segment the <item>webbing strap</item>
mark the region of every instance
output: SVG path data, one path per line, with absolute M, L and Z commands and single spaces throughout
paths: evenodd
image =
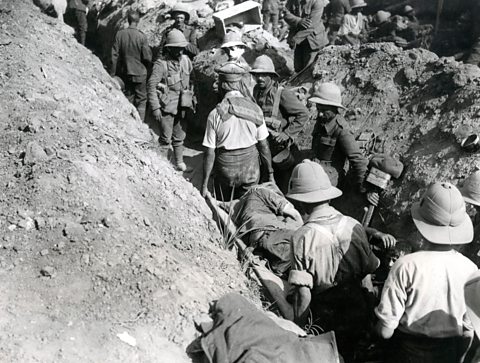
M 278 115 L 281 98 L 281 93 L 282 93 L 284 88 L 281 86 L 279 86 L 275 94 L 274 99 L 271 117 L 273 118 L 271 119 L 276 119 Z
M 315 222 L 316 221 L 307 222 L 308 226 L 312 227 L 316 230 L 323 235 L 336 243 L 338 242 L 338 237 L 337 237 L 343 230 L 346 226 L 348 220 L 346 216 L 342 216 L 340 220 L 334 233 L 334 234 L 329 230 L 325 227 Z

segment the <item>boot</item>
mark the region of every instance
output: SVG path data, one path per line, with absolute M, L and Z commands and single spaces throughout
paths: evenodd
M 175 145 L 177 146 L 173 146 L 174 162 L 174 164 L 177 170 L 182 172 L 186 170 L 188 168 L 187 167 L 183 160 L 183 152 L 184 148 L 183 145 Z

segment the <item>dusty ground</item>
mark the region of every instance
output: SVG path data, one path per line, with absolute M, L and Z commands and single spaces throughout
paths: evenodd
M 255 299 L 247 289 L 245 278 L 233 254 L 222 249 L 219 234 L 211 219 L 211 213 L 197 191 L 157 155 L 151 132 L 139 120 L 136 112 L 113 83 L 98 59 L 74 40 L 70 28 L 42 14 L 27 0 L 0 0 L 0 128 L 0 343 L 0 362 L 181 362 L 186 360 L 184 349 L 194 335 L 193 318 L 208 309 L 209 301 L 229 291 L 239 291 Z M 116 335 L 124 332 L 136 338 L 137 346 L 133 347 L 120 340 Z

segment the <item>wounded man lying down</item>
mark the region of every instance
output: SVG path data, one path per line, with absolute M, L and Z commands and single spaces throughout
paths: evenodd
M 284 275 L 288 276 L 288 272 L 290 267 L 290 250 L 291 238 L 296 230 L 303 224 L 301 216 L 291 203 L 287 200 L 277 186 L 273 183 L 269 182 L 251 187 L 239 200 L 234 208 L 233 221 L 236 225 L 246 244 L 262 254 L 268 261 L 273 272 L 280 276 Z

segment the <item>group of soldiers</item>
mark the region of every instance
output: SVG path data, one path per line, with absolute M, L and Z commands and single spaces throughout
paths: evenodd
M 473 174 L 460 190 L 448 182 L 431 184 L 419 202 L 413 204 L 411 211 L 421 244 L 421 250 L 400 258 L 391 269 L 380 296 L 373 290 L 370 277 L 379 267 L 380 261 L 374 252 L 374 243 L 385 249 L 395 247 L 396 239 L 392 236 L 367 227 L 331 206 L 329 202 L 352 190 L 374 204 L 379 200 L 365 186 L 368 163 L 344 117 L 341 89 L 332 82 L 314 84 L 307 100 L 317 109 L 310 156 L 312 160 L 303 158 L 296 142 L 310 116 L 309 110 L 291 89 L 281 84 L 272 59 L 265 55 L 258 56 L 250 67 L 243 57 L 246 47 L 237 31 L 231 30 L 226 35 L 221 47 L 229 59 L 215 69 L 218 78 L 213 87 L 219 103 L 208 115 L 203 143 L 205 149 L 201 190 L 202 196 L 226 200 L 239 199 L 244 220 L 237 216 L 237 224 L 247 226 L 246 236 L 251 247 L 260 247 L 270 254 L 277 273 L 287 278 L 293 287 L 292 300 L 295 322 L 301 326 L 319 324 L 322 329 L 335 331 L 340 352 L 347 362 L 355 361 L 355 347 L 371 331 L 390 341 L 387 360 L 391 362 L 462 362 L 472 341 L 473 332 L 468 322 L 463 286 L 478 267 L 456 250 L 458 245 L 466 245 L 474 239 L 472 222 L 466 211 L 465 201 L 480 206 L 480 174 Z M 164 152 L 173 147 L 173 165 L 181 172 L 187 168 L 183 158 L 183 145 L 186 135 L 186 120 L 196 107 L 192 59 L 198 51 L 195 32 L 188 25 L 188 11 L 177 6 L 171 13 L 176 23 L 164 33 L 162 53 L 154 62 L 151 74 L 147 81 L 147 65 L 152 62 L 152 54 L 145 35 L 138 30 L 139 15 L 135 11 L 128 14 L 129 28 L 118 32 L 113 46 L 111 75 L 116 76 L 121 66 L 125 91 L 144 120 L 147 100 L 155 120 L 160 126 L 159 144 Z M 325 4 L 320 0 L 288 1 L 285 19 L 291 26 L 289 37 L 295 45 L 295 69 L 300 70 L 313 61 L 314 53 L 330 41 L 321 19 Z M 344 6 L 342 21 L 331 17 L 330 38 L 341 37 L 346 15 L 361 18 L 350 7 Z M 285 225 L 277 221 L 289 218 L 293 221 Z M 344 170 L 348 159 L 349 171 Z

